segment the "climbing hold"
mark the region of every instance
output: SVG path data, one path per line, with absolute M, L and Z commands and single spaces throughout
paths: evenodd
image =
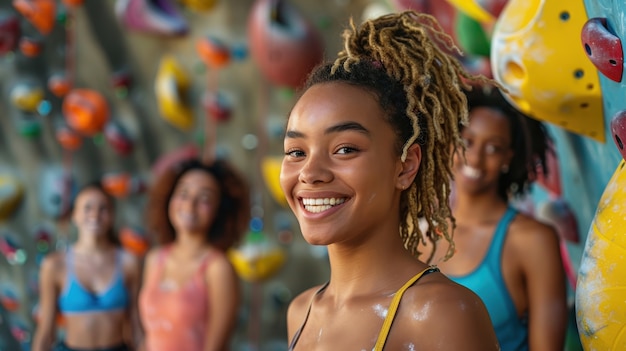
M 126 27 L 133 30 L 150 34 L 165 36 L 183 36 L 188 33 L 189 27 L 186 21 L 173 4 L 168 0 L 117 0 L 115 7 L 115 12 L 117 16 Z
M 109 115 L 109 108 L 107 102 L 103 96 L 95 90 L 85 89 L 74 89 L 64 98 L 62 108 L 65 119 L 69 126 L 77 132 L 86 136 L 93 136 L 101 131 L 108 121 Z
M 57 141 L 65 150 L 72 151 L 79 149 L 82 145 L 83 140 L 81 135 L 80 135 L 66 125 L 62 124 L 57 127 L 55 131 L 55 137 Z
M 122 155 L 128 155 L 133 151 L 134 147 L 134 142 L 127 131 L 122 124 L 114 120 L 108 123 L 104 130 L 104 137 L 107 142 L 111 145 L 116 152 Z
M 145 190 L 146 188 L 145 182 L 139 178 L 131 175 L 131 174 L 123 172 L 119 173 L 113 172 L 104 175 L 102 179 L 102 185 L 106 192 L 112 196 L 121 198 L 137 194 Z
M 505 96 L 516 108 L 534 118 L 551 123 L 572 132 L 586 136 L 601 142 L 605 141 L 605 131 L 603 119 L 603 106 L 599 78 L 593 65 L 585 56 L 580 47 L 578 36 L 564 36 L 563 33 L 578 32 L 586 20 L 584 2 L 568 2 L 566 7 L 561 0 L 510 0 L 497 21 L 492 38 L 491 62 L 494 78 L 508 90 Z
M 616 82 L 621 82 L 623 73 L 624 56 L 621 41 L 619 37 L 613 34 L 608 30 L 606 18 L 591 18 L 583 25 L 581 36 L 583 47 L 587 56 L 598 70 L 608 78 Z
M 48 88 L 55 96 L 59 97 L 63 97 L 68 94 L 72 87 L 72 84 L 64 73 L 56 73 L 52 74 L 48 80 Z
M 626 350 L 626 335 L 623 331 L 626 324 L 626 307 L 624 303 L 624 297 L 626 293 L 626 256 L 623 251 L 626 246 L 626 236 L 623 229 L 626 225 L 625 209 L 626 203 L 626 172 L 625 161 L 622 160 L 609 181 L 600 200 L 593 220 L 590 227 L 580 265 L 576 291 L 576 316 L 580 338 L 585 350 Z
M 208 11 L 214 8 L 217 3 L 217 0 L 180 0 L 182 4 L 192 10 L 197 11 Z
M 132 226 L 124 226 L 120 231 L 119 236 L 122 246 L 128 251 L 132 253 L 137 256 L 142 257 L 148 250 L 150 246 L 146 233 L 142 230 L 136 227 Z
M 220 40 L 212 36 L 197 39 L 196 46 L 196 51 L 206 66 L 212 69 L 218 69 L 223 67 L 230 62 L 231 57 L 229 48 Z
M 55 0 L 13 0 L 13 4 L 14 8 L 36 28 L 41 34 L 46 35 L 50 33 L 54 27 L 56 14 L 56 5 Z
M 622 156 L 622 158 L 626 160 L 626 110 L 622 110 L 614 115 L 611 121 L 610 126 L 614 141 L 618 149 Z
M 303 83 L 310 70 L 323 59 L 323 45 L 321 37 L 308 21 L 286 0 L 257 0 L 253 7 L 248 20 L 248 35 L 250 39 L 250 52 L 252 57 L 256 62 L 264 76 L 271 82 L 280 86 L 298 87 Z
M 276 202 L 281 205 L 286 207 L 288 205 L 283 191 L 280 185 L 280 175 L 283 156 L 272 156 L 270 157 L 264 157 L 261 161 L 261 167 L 263 179 L 267 189 Z
M 22 184 L 16 176 L 8 172 L 0 172 L 0 220 L 2 221 L 6 220 L 16 211 L 24 196 L 24 189 Z
M 19 37 L 21 33 L 20 26 L 18 18 L 14 15 L 6 11 L 0 11 L 0 55 L 3 55 L 9 52 L 11 52 L 18 48 Z
M 75 190 L 74 178 L 69 172 L 58 166 L 47 166 L 41 172 L 40 187 L 38 192 L 40 205 L 43 213 L 52 218 L 57 219 L 69 213 Z
M 26 112 L 35 113 L 37 112 L 37 107 L 44 97 L 44 90 L 38 82 L 33 79 L 24 79 L 15 84 L 11 90 L 10 95 L 10 99 L 13 105 L 19 109 Z
M 219 91 L 214 93 L 210 92 L 205 93 L 202 100 L 202 104 L 208 116 L 209 116 L 218 122 L 225 122 L 229 120 L 232 114 L 232 106 L 225 95 Z
M 19 45 L 20 51 L 24 56 L 29 57 L 35 57 L 39 55 L 43 49 L 43 42 L 40 38 L 36 37 L 29 37 L 23 36 L 19 41 Z
M 161 59 L 155 83 L 155 90 L 158 106 L 161 114 L 165 120 L 180 129 L 185 131 L 190 129 L 194 124 L 193 112 L 188 100 L 188 92 L 191 82 L 188 76 L 183 70 L 173 56 L 166 56 Z

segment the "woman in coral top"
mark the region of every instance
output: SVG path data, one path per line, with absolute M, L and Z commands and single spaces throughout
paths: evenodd
M 209 166 L 194 160 L 166 171 L 154 185 L 149 196 L 148 209 L 148 226 L 161 245 L 151 250 L 146 257 L 143 284 L 140 292 L 139 303 L 140 315 L 145 334 L 143 349 L 147 351 L 203 351 L 228 349 L 239 306 L 239 289 L 237 275 L 223 252 L 237 241 L 247 226 L 249 217 L 249 195 L 246 183 L 227 162 L 219 160 Z

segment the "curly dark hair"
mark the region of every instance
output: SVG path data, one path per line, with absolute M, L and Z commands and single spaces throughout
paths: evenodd
M 148 201 L 146 209 L 146 215 L 147 229 L 158 244 L 165 244 L 173 242 L 177 236 L 168 215 L 168 207 L 176 185 L 181 177 L 188 172 L 194 170 L 201 170 L 213 176 L 217 181 L 221 190 L 220 204 L 214 221 L 210 229 L 206 234 L 207 241 L 212 245 L 224 251 L 236 244 L 248 227 L 250 218 L 250 199 L 249 186 L 243 177 L 225 160 L 219 159 L 209 165 L 203 163 L 195 158 L 183 162 L 163 172 L 150 188 L 148 194 Z
M 519 197 L 528 193 L 531 185 L 537 178 L 538 169 L 542 170 L 545 176 L 548 172 L 546 161 L 546 155 L 549 147 L 550 137 L 543 123 L 524 114 L 511 105 L 499 89 L 492 87 L 474 88 L 466 92 L 470 113 L 474 108 L 483 107 L 493 109 L 500 112 L 508 118 L 510 128 L 511 148 L 514 153 L 508 172 L 500 174 L 498 188 L 498 196 L 506 202 L 511 197 Z

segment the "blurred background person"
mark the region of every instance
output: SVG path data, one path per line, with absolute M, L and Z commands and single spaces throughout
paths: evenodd
M 34 335 L 32 347 L 32 351 L 70 351 L 74 350 L 89 351 L 122 351 L 131 350 L 137 341 L 138 327 L 132 322 L 135 309 L 136 294 L 138 290 L 140 278 L 140 265 L 136 257 L 121 249 L 113 227 L 114 221 L 114 212 L 113 199 L 107 194 L 98 182 L 86 186 L 77 193 L 71 215 L 71 219 L 77 230 L 77 240 L 64 251 L 53 252 L 45 257 L 41 265 L 40 278 L 40 292 L 38 326 Z M 59 312 L 65 317 L 65 337 L 54 348 L 56 335 L 56 322 Z
M 195 351 L 228 350 L 240 303 L 240 289 L 238 277 L 224 252 L 238 241 L 249 224 L 250 199 L 248 185 L 232 166 L 222 159 L 208 165 L 192 160 L 166 170 L 150 189 L 147 211 L 148 229 L 157 239 L 159 245 L 148 253 L 145 262 L 143 282 L 139 302 L 141 320 L 145 333 L 144 349 L 148 351 Z
M 486 305 L 503 351 L 522 350 L 563 350 L 567 323 L 566 280 L 559 248 L 559 238 L 555 229 L 515 210 L 511 200 L 527 195 L 536 176 L 536 163 L 540 162 L 545 170 L 545 154 L 549 139 L 541 123 L 525 116 L 508 104 L 497 88 L 477 87 L 467 94 L 470 111 L 468 124 L 462 128 L 461 135 L 465 143 L 465 152 L 456 152 L 453 166 L 454 182 L 452 209 L 456 225 L 454 234 L 455 252 L 451 260 L 442 260 L 448 247 L 438 246 L 433 262 L 450 278 L 476 292 Z

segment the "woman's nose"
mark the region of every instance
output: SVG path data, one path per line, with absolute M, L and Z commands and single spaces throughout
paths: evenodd
M 483 159 L 483 153 L 481 152 L 481 148 L 480 148 L 476 146 L 472 146 L 466 148 L 464 156 L 464 163 L 470 166 L 476 166 L 480 165 Z
M 300 182 L 308 184 L 321 183 L 319 182 L 325 183 L 331 181 L 333 178 L 333 174 L 330 166 L 331 162 L 329 156 L 315 153 L 310 153 L 304 163 L 304 164 L 300 171 L 298 178 Z
M 181 201 L 181 205 L 186 209 L 190 209 L 194 208 L 197 202 L 195 198 L 191 197 L 188 196 Z

